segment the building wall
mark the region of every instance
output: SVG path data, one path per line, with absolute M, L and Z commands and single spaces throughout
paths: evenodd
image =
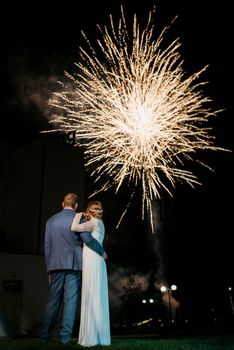
M 69 144 L 46 143 L 39 140 L 29 145 L 11 152 L 7 158 L 5 166 L 4 179 L 0 182 L 5 187 L 0 189 L 2 206 L 2 214 L 0 217 L 0 229 L 2 233 L 2 237 L 0 251 L 7 252 L 35 254 L 43 254 L 44 231 L 46 220 L 53 214 L 61 209 L 61 204 L 64 194 L 68 192 L 75 192 L 79 196 L 80 210 L 84 210 L 84 176 L 83 155 L 81 151 Z
M 84 177 L 83 154 L 80 150 L 69 144 L 63 144 L 39 140 L 15 150 L 10 149 L 1 152 L 0 201 L 0 329 L 0 337 L 26 335 L 39 336 L 42 314 L 45 304 L 48 290 L 47 275 L 45 270 L 43 250 L 44 242 L 44 232 L 46 221 L 53 214 L 61 210 L 61 205 L 64 194 L 68 192 L 75 192 L 79 197 L 79 210 L 84 210 Z
M 43 256 L 28 255 L 18 254 L 0 253 L 0 333 L 0 337 L 18 336 L 22 335 L 39 336 L 42 316 L 44 309 L 48 291 L 47 274 L 45 268 Z

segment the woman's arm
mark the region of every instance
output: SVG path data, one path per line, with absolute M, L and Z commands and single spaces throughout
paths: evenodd
M 85 222 L 81 224 L 79 223 L 82 215 L 82 213 L 81 212 L 81 216 L 80 213 L 74 217 L 71 228 L 72 231 L 81 232 L 87 231 L 89 232 L 93 230 L 94 226 L 94 220 L 92 220 Z
M 84 213 L 80 212 L 76 214 L 73 220 L 72 225 L 77 226 L 75 225 L 79 225 L 81 219 L 83 214 Z M 74 226 L 71 226 L 71 229 L 72 231 L 76 231 L 76 230 L 72 228 Z
M 76 232 L 80 232 L 80 236 L 84 243 L 92 250 L 98 254 L 105 259 L 106 259 L 107 256 L 103 247 L 92 235 L 91 232 L 95 224 L 95 219 L 85 222 L 81 224 L 79 223 L 83 213 L 79 213 L 74 217 L 73 222 L 71 228 L 72 231 Z

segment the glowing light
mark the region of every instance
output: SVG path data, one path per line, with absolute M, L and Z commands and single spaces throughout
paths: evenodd
M 162 293 L 166 292 L 167 289 L 166 286 L 162 286 L 161 285 L 160 290 Z
M 151 319 L 144 320 L 140 322 L 132 324 L 134 325 L 132 326 L 136 326 L 137 325 L 138 326 L 149 323 L 153 320 L 153 318 L 149 318 Z
M 175 285 L 171 285 L 171 290 L 173 291 L 177 290 L 177 286 Z
M 179 52 L 180 42 L 178 38 L 169 44 L 163 43 L 167 26 L 155 40 L 152 16 L 156 10 L 150 11 L 148 22 L 144 30 L 141 30 L 135 14 L 132 29 L 128 31 L 122 7 L 121 16 L 117 26 L 110 15 L 110 26 L 99 27 L 100 35 L 95 48 L 83 33 L 87 47 L 80 47 L 80 59 L 76 64 L 77 72 L 73 74 L 65 73 L 69 83 L 61 84 L 61 90 L 56 93 L 50 104 L 59 108 L 62 113 L 52 116 L 51 122 L 54 126 L 54 131 L 76 132 L 76 146 L 85 147 L 86 166 L 91 168 L 95 181 L 103 181 L 93 195 L 114 186 L 117 192 L 124 182 L 131 183 L 135 186 L 140 185 L 142 190 L 142 217 L 145 207 L 151 212 L 152 199 L 160 198 L 162 188 L 171 194 L 177 180 L 182 181 L 192 186 L 199 183 L 197 177 L 190 171 L 185 169 L 185 161 L 193 160 L 192 156 L 199 150 L 219 150 L 213 143 L 213 139 L 206 124 L 210 116 L 216 116 L 219 111 L 212 111 L 209 106 L 210 98 L 203 95 L 202 87 L 206 82 L 197 82 L 206 67 L 188 77 L 182 67 L 183 61 Z

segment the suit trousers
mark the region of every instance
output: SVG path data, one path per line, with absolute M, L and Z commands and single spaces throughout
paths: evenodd
M 63 302 L 63 308 L 60 332 L 61 343 L 65 344 L 69 342 L 72 336 L 73 328 L 76 315 L 78 300 L 79 293 L 81 282 L 81 271 L 67 270 L 60 270 L 56 271 L 51 271 L 51 279 L 49 289 L 49 294 L 42 322 L 41 333 L 40 339 L 44 342 L 48 342 L 52 337 L 55 326 L 58 313 L 62 302 Z

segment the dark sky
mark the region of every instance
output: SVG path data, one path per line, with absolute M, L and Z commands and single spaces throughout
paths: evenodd
M 157 2 L 152 0 L 128 0 L 68 1 L 59 4 L 55 2 L 41 2 L 33 1 L 29 5 L 24 2 L 14 4 L 9 2 L 3 11 L 6 21 L 5 25 L 1 24 L 2 42 L 1 67 L 2 71 L 3 107 L 1 114 L 1 136 L 11 142 L 26 142 L 36 137 L 39 131 L 46 127 L 48 114 L 47 99 L 55 85 L 57 79 L 63 76 L 63 71 L 71 69 L 77 57 L 77 48 L 81 40 L 80 29 L 84 30 L 88 37 L 95 38 L 96 29 L 95 24 L 107 23 L 110 12 L 119 19 L 120 2 L 124 5 L 126 17 L 135 11 L 140 21 L 146 19 L 149 12 L 156 3 L 159 32 L 177 15 L 177 20 L 170 30 L 171 37 L 180 37 L 182 42 L 182 51 L 187 71 L 193 74 L 207 64 L 211 65 L 205 75 L 209 83 L 207 90 L 213 101 L 214 109 L 224 109 L 214 124 L 214 132 L 219 146 L 233 149 L 233 132 L 232 83 L 233 79 L 232 58 L 233 35 L 231 2 L 226 0 L 219 2 L 200 0 L 191 2 L 162 0 Z M 205 159 L 216 171 L 198 170 L 203 185 L 195 189 L 178 185 L 172 198 L 165 196 L 160 203 L 163 226 L 163 252 L 167 276 L 169 283 L 177 283 L 185 294 L 195 290 L 198 295 L 208 298 L 212 295 L 220 296 L 230 283 L 234 286 L 233 268 L 234 264 L 232 239 L 233 233 L 232 219 L 233 215 L 233 153 L 216 152 L 206 154 Z M 146 260 L 149 265 L 148 259 L 144 256 L 146 249 L 141 250 L 144 239 L 144 225 L 140 222 L 137 231 L 134 218 L 136 209 L 133 205 L 123 221 L 128 237 L 119 237 L 125 244 L 123 251 L 129 258 L 123 258 L 123 264 L 134 265 L 140 269 L 140 261 Z M 121 264 L 118 249 L 122 249 L 116 236 L 116 250 L 112 247 L 112 253 L 116 260 Z M 120 193 L 116 200 L 118 208 L 126 206 L 124 194 Z M 141 242 L 135 250 L 131 247 L 135 239 Z

